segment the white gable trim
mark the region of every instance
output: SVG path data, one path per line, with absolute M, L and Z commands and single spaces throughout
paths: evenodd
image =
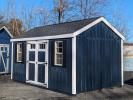
M 74 31 L 74 36 L 76 36 L 80 34 L 88 29 L 101 22 L 103 22 L 110 28 L 120 37 L 124 40 L 125 40 L 125 37 L 115 28 L 103 17 L 100 17 L 100 18 L 94 21 L 86 26 L 75 32 Z
M 12 34 L 10 33 L 8 29 L 4 26 L 1 28 L 0 29 L 0 30 L 5 29 L 3 30 L 7 30 L 6 31 L 11 38 L 13 38 Z
M 71 38 L 76 36 L 87 30 L 97 24 L 101 22 L 104 22 L 111 30 L 112 28 L 112 32 L 113 30 L 121 39 L 125 40 L 125 37 L 113 26 L 103 17 L 101 17 L 91 23 L 80 29 L 73 33 L 67 34 L 58 35 L 50 36 L 35 37 L 25 38 L 10 39 L 12 40 L 10 41 L 24 41 L 39 40 L 50 39 L 65 38 Z

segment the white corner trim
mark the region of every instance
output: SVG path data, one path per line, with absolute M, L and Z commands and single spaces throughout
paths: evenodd
M 75 32 L 74 31 L 74 36 L 76 36 L 80 34 L 88 29 L 101 22 L 103 22 L 110 28 L 120 37 L 124 40 L 125 40 L 125 37 L 115 28 L 103 17 L 101 17 L 99 18 L 86 26 Z
M 11 47 L 12 45 L 11 54 L 11 79 L 13 79 L 13 61 L 14 63 L 13 59 L 14 55 L 13 57 L 13 42 L 10 44 L 12 44 Z
M 121 84 L 123 87 L 124 83 L 124 77 L 123 70 L 124 72 L 123 63 L 123 40 L 121 40 Z
M 76 37 L 75 37 L 73 38 L 72 39 L 72 94 L 76 94 Z
M 48 56 L 49 52 L 49 40 L 44 41 L 46 42 L 46 52 L 45 50 L 46 54 L 45 52 L 46 56 L 45 62 L 47 63 L 45 66 L 45 74 L 46 72 L 45 77 L 46 88 L 48 88 L 48 73 L 49 61 L 49 54 Z
M 64 38 L 69 38 L 73 37 L 73 34 L 62 34 L 64 35 L 59 35 L 49 36 L 35 37 L 27 38 L 23 38 L 11 39 L 11 41 L 29 41 L 40 40 L 38 41 L 43 40 L 53 39 Z
M 13 36 L 5 26 L 3 26 L 0 30 L 4 29 L 5 30 L 6 30 L 10 37 L 13 38 Z

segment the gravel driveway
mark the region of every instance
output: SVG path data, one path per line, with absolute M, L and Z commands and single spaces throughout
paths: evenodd
M 111 89 L 104 89 L 101 91 L 95 91 L 83 93 L 79 94 L 75 96 L 71 96 L 66 94 L 61 94 L 63 93 L 56 92 L 49 90 L 33 86 L 20 83 L 10 80 L 10 76 L 8 75 L 1 75 L 0 78 L 0 100 L 133 100 L 133 85 L 129 85 L 125 84 L 122 88 L 118 87 L 115 87 Z

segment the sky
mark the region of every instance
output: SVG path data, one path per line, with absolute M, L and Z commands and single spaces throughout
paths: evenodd
M 110 16 L 111 14 L 112 13 L 116 11 L 120 13 L 121 13 L 121 14 L 124 18 L 129 31 L 128 30 L 128 34 L 130 34 L 130 36 L 129 41 L 133 42 L 133 34 L 132 36 L 133 32 L 133 0 L 109 0 L 107 4 L 103 10 L 105 11 L 102 11 L 106 13 L 103 13 L 103 15 L 110 23 L 112 18 L 112 16 Z M 21 8 L 20 7 L 20 6 L 25 5 L 25 6 L 27 9 L 31 9 L 37 7 L 45 7 L 45 9 L 47 9 L 51 10 L 53 6 L 53 0 L 16 0 L 16 4 L 14 5 L 17 5 L 16 8 L 18 11 L 18 13 L 20 9 L 23 9 Z M 8 1 L 6 0 L 0 0 L 0 11 L 4 11 L 4 9 L 5 9 L 7 5 L 5 1 Z

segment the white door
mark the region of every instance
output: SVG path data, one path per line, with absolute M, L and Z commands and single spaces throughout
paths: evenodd
M 47 87 L 48 85 L 48 41 L 29 41 L 27 44 L 27 62 L 26 71 L 26 75 L 27 83 L 30 83 L 38 85 L 45 86 Z
M 8 73 L 9 71 L 9 45 L 7 44 L 0 44 L 0 73 Z

